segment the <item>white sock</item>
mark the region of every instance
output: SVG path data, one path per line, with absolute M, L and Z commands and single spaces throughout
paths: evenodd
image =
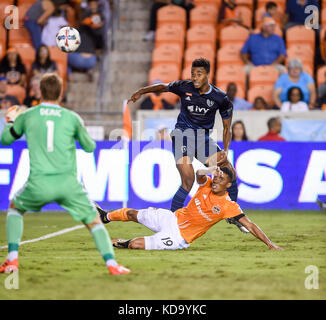
M 106 261 L 106 265 L 109 266 L 117 266 L 118 264 L 115 259 L 110 259 Z
M 108 221 L 112 221 L 109 219 L 109 213 L 107 213 L 106 217 Z
M 10 261 L 12 261 L 18 258 L 18 251 L 12 251 L 8 253 L 7 259 Z

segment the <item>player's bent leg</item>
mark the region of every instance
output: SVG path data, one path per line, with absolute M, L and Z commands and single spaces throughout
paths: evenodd
M 102 223 L 98 214 L 93 221 L 89 223 L 84 223 L 90 231 L 92 235 L 97 249 L 98 249 L 106 264 L 110 273 L 113 275 L 130 273 L 130 270 L 120 265 L 116 262 L 113 247 L 108 233 L 106 229 Z
M 24 211 L 17 209 L 13 201 L 11 201 L 8 211 L 6 223 L 6 228 L 8 247 L 8 253 L 7 258 L 4 262 L 0 267 L 0 273 L 9 273 L 18 271 L 18 253 L 20 240 L 22 236 L 23 232 L 23 215 Z
M 181 185 L 174 196 L 171 203 L 171 211 L 174 212 L 184 206 L 184 203 L 194 183 L 195 179 L 195 175 L 193 167 L 188 156 L 182 158 L 177 162 L 176 166 L 180 174 L 181 180 L 182 181 Z

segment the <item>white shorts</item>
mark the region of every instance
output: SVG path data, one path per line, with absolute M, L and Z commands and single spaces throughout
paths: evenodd
M 151 236 L 145 236 L 145 250 L 170 250 L 183 249 L 189 247 L 189 244 L 185 241 L 181 235 L 177 222 L 177 218 L 172 211 L 163 209 L 157 209 L 151 207 L 147 209 L 139 210 L 137 217 L 139 223 L 145 226 L 156 233 Z

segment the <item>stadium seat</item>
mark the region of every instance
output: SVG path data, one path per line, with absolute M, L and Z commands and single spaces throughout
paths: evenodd
M 274 85 L 274 84 L 277 80 L 279 76 L 279 72 L 272 66 L 258 66 L 253 68 L 250 72 L 249 77 L 249 88 L 251 88 L 257 85 Z
M 252 103 L 253 103 L 256 97 L 263 97 L 268 104 L 270 105 L 274 105 L 273 96 L 273 89 L 274 87 L 270 85 L 265 86 L 263 85 L 258 85 L 260 86 L 255 86 L 249 89 L 248 92 L 247 100 Z
M 182 58 L 181 51 L 181 47 L 177 45 L 169 44 L 164 44 L 154 49 L 152 53 L 152 67 L 154 67 L 158 65 L 159 64 L 172 64 L 177 65 L 181 72 L 181 68 Z
M 251 28 L 252 24 L 252 10 L 245 6 L 239 6 L 238 9 L 240 11 L 243 23 L 245 27 Z
M 184 80 L 190 80 L 191 78 L 191 65 L 189 65 L 183 69 L 181 79 Z M 209 82 L 212 83 L 213 81 L 214 72 L 211 68 L 211 71 L 209 75 Z
M 273 0 L 273 3 L 274 1 L 277 5 L 279 9 L 280 8 L 283 11 L 285 11 L 286 5 L 286 0 Z M 257 8 L 265 7 L 268 2 L 270 2 L 270 0 L 258 0 L 257 3 Z
M 307 73 L 313 78 L 314 78 L 314 73 L 313 69 L 310 64 L 303 64 L 303 71 Z
M 282 39 L 283 37 L 283 32 L 281 28 L 277 25 L 275 27 L 274 35 L 275 34 L 281 37 Z M 257 28 L 253 30 L 253 33 L 256 34 L 261 32 L 261 29 Z
M 308 29 L 304 26 L 296 26 L 289 28 L 286 32 L 286 44 L 287 48 L 288 48 L 294 44 L 304 45 L 305 44 L 310 45 L 311 49 L 315 52 L 315 34 L 314 30 L 310 29 Z
M 184 48 L 185 36 L 185 32 L 181 26 L 182 25 L 176 24 L 170 24 L 168 25 L 164 25 L 156 30 L 155 39 L 155 47 L 158 47 L 163 44 L 173 44 L 175 43 L 180 45 L 183 52 Z
M 157 11 L 157 28 L 159 28 L 163 26 L 164 25 L 175 24 L 179 24 L 185 31 L 186 27 L 186 10 L 183 8 L 179 6 L 173 5 L 168 5 L 161 8 Z
M 246 74 L 242 67 L 240 66 L 228 65 L 220 67 L 216 71 L 216 83 L 218 87 L 226 86 L 228 83 L 233 82 L 242 87 L 244 91 L 246 87 Z
M 18 46 L 16 43 L 15 47 L 21 58 L 26 68 L 27 75 L 29 75 L 31 71 L 31 67 L 36 57 L 36 53 L 34 47 L 29 45 L 24 45 L 22 46 L 18 44 Z
M 0 48 L 1 46 L 0 55 L 0 59 L 5 55 L 6 49 L 6 43 L 7 33 L 5 28 L 1 25 L 0 26 Z
M 212 5 L 216 7 L 217 9 L 220 8 L 222 1 L 223 0 L 194 0 L 194 2 L 195 6 L 204 5 Z
M 204 44 L 202 43 L 210 44 L 213 50 L 215 51 L 216 43 L 216 29 L 210 25 L 196 25 L 196 26 L 189 29 L 188 28 L 186 41 L 187 45 L 187 48 L 195 44 Z
M 26 90 L 22 86 L 17 84 L 18 85 L 8 85 L 7 88 L 7 93 L 8 95 L 12 95 L 16 97 L 19 101 L 21 105 L 22 104 L 26 96 Z
M 319 86 L 323 83 L 326 82 L 326 66 L 321 66 L 323 67 L 318 68 L 317 73 L 317 77 L 316 75 L 317 81 L 317 86 Z
M 154 80 L 158 80 L 163 82 L 164 83 L 173 82 L 171 81 L 179 80 L 180 78 L 180 72 L 176 65 L 165 65 L 161 64 L 154 68 L 151 68 L 149 72 L 149 84 L 152 84 Z
M 243 86 L 237 86 L 237 90 L 236 97 L 242 98 L 245 99 L 245 92 L 242 87 Z M 227 88 L 227 84 L 221 84 L 223 85 L 219 86 L 220 89 L 226 92 Z
M 326 33 L 326 28 L 320 28 L 320 53 L 323 60 L 325 60 L 326 58 L 326 37 L 325 39 Z
M 218 12 L 216 6 L 208 5 L 199 5 L 191 10 L 190 13 L 190 27 L 193 27 L 199 24 L 207 24 L 211 25 L 215 28 L 217 24 Z
M 245 28 L 240 26 L 229 26 L 224 28 L 223 28 L 220 33 L 220 47 L 223 47 L 228 44 L 239 44 L 243 45 L 247 39 L 249 35 L 249 31 Z
M 9 41 L 9 46 L 14 46 L 19 43 L 20 44 L 28 44 L 32 45 L 32 43 L 30 35 L 26 28 L 20 28 L 18 29 L 13 29 L 9 30 L 9 35 L 8 33 Z
M 255 28 L 260 28 L 262 23 L 264 13 L 266 12 L 265 7 L 261 7 L 255 10 Z M 279 27 L 282 27 L 281 20 L 284 14 L 282 10 L 279 8 L 277 8 L 277 12 L 275 16 L 272 18 L 275 20 Z
M 234 44 L 228 44 L 224 46 L 217 51 L 217 64 L 218 68 L 228 64 L 234 65 L 238 65 L 243 66 L 244 64 L 243 60 L 241 58 L 240 51 L 242 47 L 242 44 L 236 44 L 238 43 Z
M 250 11 L 254 11 L 251 9 L 253 9 L 254 1 L 252 0 L 237 0 L 237 2 L 236 2 L 238 7 L 247 7 Z
M 39 0 L 18 0 L 18 5 L 23 4 L 32 4 L 38 1 Z
M 184 59 L 184 66 L 186 67 L 192 64 L 192 60 L 203 57 L 210 61 L 211 66 L 211 70 L 214 70 L 215 66 L 215 52 L 209 44 L 196 44 L 186 49 Z
M 287 65 L 289 60 L 296 58 L 300 59 L 301 61 L 304 65 L 309 65 L 313 70 L 314 68 L 314 57 L 313 52 L 310 46 L 306 44 L 302 45 L 298 44 L 295 44 L 290 46 L 287 50 L 286 65 Z

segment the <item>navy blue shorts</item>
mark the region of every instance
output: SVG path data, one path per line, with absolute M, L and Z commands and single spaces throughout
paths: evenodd
M 172 148 L 176 163 L 180 158 L 186 156 L 190 157 L 191 161 L 195 158 L 204 164 L 209 157 L 217 152 L 221 151 L 221 149 L 213 139 L 209 135 L 209 130 L 197 130 L 189 129 L 182 131 L 179 129 L 175 129 L 171 132 L 172 144 Z

